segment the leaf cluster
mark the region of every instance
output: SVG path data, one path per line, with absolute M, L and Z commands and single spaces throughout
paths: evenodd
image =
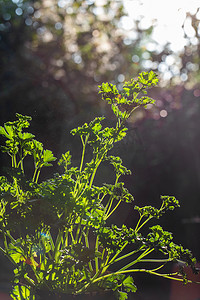
M 135 108 L 143 106 L 146 107 L 147 104 L 154 104 L 156 101 L 147 96 L 147 88 L 149 88 L 157 85 L 158 81 L 157 75 L 152 71 L 148 72 L 144 72 L 140 73 L 137 79 L 133 79 L 124 83 L 122 91 L 119 91 L 115 85 L 106 82 L 99 86 L 100 91 L 98 92 L 102 94 L 102 99 L 106 101 L 107 103 L 111 105 L 113 111 L 116 116 L 123 120 L 128 118 Z
M 150 206 L 146 206 L 142 207 L 135 206 L 135 208 L 139 213 L 141 218 L 145 217 L 148 218 L 153 218 L 153 217 L 158 219 L 159 218 L 167 211 L 170 210 L 174 210 L 174 208 L 180 207 L 179 202 L 174 196 L 161 196 L 162 204 L 160 208 L 160 209 Z
M 143 243 L 143 239 L 141 235 L 131 228 L 127 228 L 124 224 L 121 228 L 119 228 L 115 225 L 110 226 L 112 227 L 103 227 L 99 228 L 98 233 L 101 245 L 109 251 L 110 251 L 114 252 L 119 250 L 123 247 L 125 242 L 128 244 L 132 244 L 132 245 L 135 249 L 136 247 L 139 249 L 142 247 Z

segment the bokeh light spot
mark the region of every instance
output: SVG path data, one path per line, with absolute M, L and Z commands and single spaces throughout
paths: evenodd
M 132 56 L 132 60 L 134 63 L 138 63 L 139 61 L 139 56 L 138 55 L 134 55 Z
M 4 15 L 3 13 L 3 18 L 5 21 L 9 21 L 11 19 L 11 15 L 9 13 L 5 13 Z
M 193 93 L 195 97 L 200 97 L 200 89 L 195 89 Z
M 118 82 L 124 82 L 125 78 L 126 77 L 122 74 L 119 74 L 118 77 Z
M 81 58 L 80 54 L 76 53 L 72 55 L 73 59 L 76 64 L 80 64 L 82 62 L 82 58 Z
M 59 0 L 58 2 L 58 6 L 62 8 L 66 6 L 67 2 L 66 0 Z
M 167 117 L 168 114 L 166 110 L 161 110 L 160 112 L 160 116 L 164 118 Z
M 73 14 L 74 11 L 72 7 L 68 7 L 66 10 L 67 13 L 69 14 Z
M 33 14 L 34 10 L 35 9 L 31 6 L 30 5 L 27 9 L 28 14 Z
M 181 77 L 180 75 L 182 81 L 186 81 L 188 79 L 188 75 L 184 73 L 182 75 L 181 73 Z
M 41 12 L 40 11 L 36 11 L 34 14 L 35 19 L 36 18 L 40 18 L 41 14 Z
M 31 18 L 26 18 L 25 23 L 27 26 L 31 26 L 32 24 L 32 22 Z
M 58 30 L 62 29 L 63 25 L 62 27 L 62 23 L 58 22 L 55 24 L 55 29 Z
M 101 34 L 100 33 L 98 30 L 93 30 L 92 34 L 94 38 L 95 37 L 96 38 L 97 37 Z
M 120 22 L 119 26 L 124 29 L 126 30 L 130 30 L 133 29 L 134 25 L 133 19 L 127 16 L 122 16 L 120 20 Z
M 15 11 L 15 13 L 19 16 L 21 16 L 23 13 L 22 9 L 18 7 Z

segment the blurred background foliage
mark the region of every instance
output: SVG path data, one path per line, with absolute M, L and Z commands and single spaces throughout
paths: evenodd
M 200 256 L 200 242 L 198 237 L 200 226 L 200 70 L 200 8 L 185 14 L 181 29 L 183 33 L 185 44 L 182 50 L 174 51 L 168 42 L 161 45 L 153 39 L 156 20 L 152 20 L 151 24 L 144 26 L 144 18 L 140 16 L 131 19 L 123 1 L 103 0 L 39 0 L 35 1 L 21 0 L 0 0 L 0 115 L 1 125 L 8 120 L 14 120 L 16 112 L 33 116 L 31 131 L 57 156 L 69 149 L 73 141 L 68 132 L 77 125 L 90 120 L 95 116 L 104 114 L 111 118 L 110 112 L 100 100 L 98 93 L 98 85 L 106 81 L 114 83 L 120 88 L 124 81 L 136 76 L 141 71 L 155 70 L 160 78 L 159 87 L 150 91 L 150 95 L 156 99 L 156 106 L 143 110 L 138 110 L 128 124 L 130 134 L 116 149 L 116 154 L 121 155 L 125 164 L 133 170 L 133 176 L 124 179 L 128 187 L 133 194 L 138 205 L 153 203 L 159 207 L 159 195 L 168 194 L 177 196 L 181 203 L 181 208 L 163 219 L 166 228 L 174 231 L 178 241 L 193 250 L 195 254 Z M 131 226 L 132 220 L 126 209 L 123 213 L 123 221 Z M 2 166 L 6 156 L 0 156 Z M 109 178 L 106 167 L 104 173 Z

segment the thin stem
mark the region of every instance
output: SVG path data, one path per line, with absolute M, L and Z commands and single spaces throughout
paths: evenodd
M 174 260 L 172 259 L 168 258 L 170 259 L 143 259 L 139 261 L 142 262 L 148 262 L 152 263 L 151 262 L 159 263 L 162 262 L 160 263 L 165 262 L 169 262 Z
M 77 228 L 75 240 L 75 243 L 77 243 L 79 238 L 79 234 L 81 229 L 82 217 L 80 217 L 80 221 Z
M 143 217 L 143 216 L 140 215 L 140 217 L 135 228 L 135 232 L 139 231 L 136 229 L 138 228 L 141 221 Z
M 120 204 L 122 202 L 121 198 L 116 205 L 108 215 L 107 214 L 105 220 L 109 218 L 114 212 Z
M 11 262 L 13 264 L 16 266 L 17 266 L 17 264 L 9 254 L 8 244 L 6 235 L 9 235 L 3 230 L 2 230 L 4 242 L 5 251 L 1 246 L 0 249 L 7 258 L 8 256 L 8 258 Z M 14 238 L 13 240 L 15 241 Z
M 128 243 L 127 241 L 122 247 L 112 258 L 109 263 L 110 266 L 113 262 L 114 260 L 114 262 L 118 260 L 116 259 L 119 254 L 124 250 Z
M 4 246 L 5 246 L 6 253 L 8 254 L 8 245 L 5 231 L 3 230 Z
M 107 274 L 99 277 L 93 280 L 93 283 L 97 282 L 114 275 L 130 273 L 142 272 L 154 275 L 165 278 L 169 279 L 183 282 L 185 280 L 182 278 L 173 277 L 178 275 L 177 271 L 176 273 L 172 273 L 164 274 L 155 272 L 153 268 L 153 270 L 141 269 L 131 269 L 129 270 L 119 271 Z M 200 282 L 192 281 L 193 280 L 188 280 L 188 283 L 196 283 L 200 284 Z
M 106 214 L 105 213 L 106 218 L 105 221 L 112 213 L 108 216 L 109 213 L 111 209 L 113 202 L 114 198 L 111 194 L 109 201 L 108 199 L 108 202 L 105 208 Z M 115 181 L 114 186 L 116 186 L 118 182 L 120 176 L 116 176 L 116 180 Z
M 13 156 L 14 165 L 15 169 L 17 166 L 16 157 L 15 153 Z
M 120 269 L 120 271 L 126 270 L 127 269 L 140 261 L 141 259 L 142 258 L 146 256 L 152 252 L 153 251 L 155 250 L 153 249 L 148 248 L 148 249 L 143 252 L 137 259 L 132 262 L 131 262 Z
M 97 160 L 96 167 L 94 169 L 90 179 L 89 188 L 91 188 L 96 174 L 97 170 L 103 159 L 104 154 L 103 156 L 102 154 L 102 156 L 99 160 L 98 162 Z
M 16 243 L 16 241 L 12 236 L 8 230 L 4 233 L 10 238 L 10 240 L 14 243 Z
M 89 134 L 85 137 L 85 141 L 84 141 L 82 136 L 79 138 L 81 138 L 82 146 L 82 152 L 80 164 L 79 170 L 79 174 L 77 179 L 76 182 L 74 189 L 74 197 L 76 197 L 78 193 L 78 191 L 77 187 L 80 183 L 80 175 L 82 171 L 85 157 L 86 146 L 89 138 Z
M 6 255 L 6 251 L 1 247 L 0 246 L 0 251 L 5 255 Z
M 99 260 L 97 256 L 95 254 L 95 264 L 96 272 L 100 271 L 99 270 Z M 98 250 L 99 244 L 99 239 L 97 235 L 96 239 L 95 248 L 95 252 L 99 251 Z
M 94 278 L 90 278 L 92 279 L 80 289 L 78 290 L 76 294 L 80 294 L 84 291 L 90 286 L 91 286 L 96 278 L 100 275 L 102 270 L 100 268 L 99 271 L 92 277 Z
M 75 242 L 75 240 L 72 232 L 70 230 L 70 234 L 72 241 L 73 245 Z
M 67 247 L 68 247 L 68 231 L 65 232 L 64 246 Z
M 18 163 L 17 168 L 19 168 L 19 165 L 23 174 L 24 172 L 23 161 L 24 157 L 21 159 L 20 160 Z
M 85 139 L 85 143 L 83 140 L 82 136 L 81 135 L 81 139 L 83 147 L 81 160 L 80 165 L 80 169 L 79 170 L 81 173 L 83 166 L 83 164 L 85 156 L 86 145 L 88 141 L 89 135 L 90 134 L 88 134 Z
M 154 272 L 158 270 L 159 270 L 165 266 L 165 264 L 163 264 L 159 266 L 158 267 L 151 270 L 151 271 L 155 271 Z
M 35 287 L 35 284 L 33 280 L 29 277 L 27 276 L 29 275 L 25 274 L 24 277 L 27 282 L 33 287 Z M 33 267 L 32 270 L 33 270 L 35 275 L 36 275 L 36 273 L 33 269 Z M 23 298 L 22 297 L 22 299 L 23 299 Z
M 53 255 L 55 259 L 55 262 L 58 262 L 59 256 L 60 258 L 61 252 L 59 250 L 60 246 L 63 241 L 63 230 L 60 230 L 57 236 L 57 237 L 56 241 Z
M 20 162 L 19 160 L 17 167 L 19 167 L 19 165 L 20 165 L 22 173 L 24 173 L 23 162 L 24 156 L 23 158 L 22 151 L 23 147 L 21 144 L 20 149 L 20 153 L 19 154 L 20 158 Z
M 14 166 L 14 155 L 11 155 L 11 165 L 13 169 Z
M 135 254 L 141 250 L 142 249 L 139 249 L 132 251 L 116 259 L 115 258 L 115 262 L 122 260 L 134 254 Z M 120 252 L 121 254 L 121 251 Z
M 110 196 L 110 198 L 107 203 L 105 207 L 105 211 L 106 211 L 105 215 L 106 217 L 109 212 L 112 206 L 113 200 L 114 200 L 113 196 Z
M 90 248 L 89 245 L 88 232 L 84 234 L 85 242 L 86 247 Z M 88 264 L 90 272 L 93 272 L 93 269 L 91 261 L 90 260 Z
M 128 243 L 127 241 L 118 252 L 112 257 L 110 261 L 109 262 L 110 256 L 108 253 L 107 258 L 102 269 L 102 273 L 106 273 L 105 272 L 109 267 L 109 266 L 117 261 L 117 259 L 116 259 L 119 254 L 124 250 Z
M 77 190 L 76 198 L 76 202 L 81 198 L 87 188 L 87 182 L 86 184 L 84 183 L 85 184 L 80 184 L 80 188 L 78 192 Z M 84 189 L 82 189 L 82 186 L 84 186 Z
M 137 229 L 136 232 L 137 232 L 151 219 L 153 218 L 151 217 L 147 218 Z
M 35 179 L 38 169 L 38 167 L 35 167 L 35 169 L 32 180 L 34 183 Z
M 53 239 L 51 235 L 50 231 L 48 231 L 47 234 L 50 241 L 52 251 L 54 251 L 55 247 Z
M 38 170 L 35 182 L 36 184 L 38 181 L 41 170 L 41 166 Z

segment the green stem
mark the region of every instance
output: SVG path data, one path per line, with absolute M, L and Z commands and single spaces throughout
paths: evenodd
M 134 230 L 137 232 L 151 219 L 153 218 L 151 217 L 147 218 L 137 229 L 138 230 Z
M 105 221 L 110 215 L 107 217 L 107 216 L 109 213 L 111 209 L 113 202 L 114 198 L 111 194 L 109 201 L 108 199 L 108 202 L 105 207 L 106 215 L 105 213 L 106 218 Z M 118 182 L 120 176 L 117 176 L 115 182 L 114 186 L 116 186 Z
M 16 241 L 12 236 L 8 230 L 4 233 L 10 238 L 10 240 L 14 243 L 16 243 Z
M 82 137 L 81 135 L 82 146 L 83 144 L 82 155 L 80 165 L 79 171 L 81 172 L 82 170 L 85 156 L 85 152 L 87 143 L 88 142 L 89 134 L 88 134 L 85 139 L 85 140 L 84 142 Z
M 95 254 L 95 262 L 96 274 L 99 270 L 99 260 L 97 256 Z M 95 252 L 98 252 L 99 243 L 99 239 L 97 235 L 96 239 L 95 248 Z
M 66 247 L 68 247 L 68 231 L 65 232 L 64 245 Z
M 142 272 L 147 273 L 158 276 L 173 280 L 184 282 L 182 278 L 172 277 L 178 275 L 177 273 L 162 274 L 160 273 L 154 272 L 153 270 L 139 269 L 131 269 L 129 270 L 119 271 L 107 274 L 97 278 L 93 280 L 93 283 L 95 283 L 111 276 L 116 275 L 129 273 Z M 188 280 L 189 283 L 193 283 L 194 281 Z M 196 283 L 200 283 L 200 282 L 195 282 Z
M 93 171 L 92 175 L 90 179 L 89 188 L 91 188 L 96 174 L 98 168 L 101 162 L 101 160 L 99 160 L 96 165 L 95 169 Z
M 75 242 L 75 241 L 72 231 L 70 231 L 70 235 L 72 240 L 73 245 Z
M 80 184 L 80 189 L 78 190 L 76 196 L 75 194 L 76 200 L 76 202 L 81 198 L 87 188 L 87 183 L 83 183 L 85 184 Z M 82 188 L 83 187 L 85 188 Z
M 158 270 L 159 270 L 165 266 L 165 264 L 163 264 L 159 266 L 158 267 L 151 270 L 151 271 L 155 271 L 154 272 Z
M 25 156 L 23 158 L 22 151 L 23 146 L 21 144 L 20 149 L 20 153 L 19 154 L 20 158 L 20 162 L 19 160 L 17 167 L 19 167 L 19 165 L 20 165 L 22 173 L 24 174 L 23 161 L 23 160 Z
M 116 259 L 115 258 L 115 262 L 117 262 L 126 258 L 127 258 L 132 255 L 135 254 L 141 250 L 142 249 L 139 249 L 132 251 Z M 121 254 L 121 251 L 120 252 Z
M 108 202 L 105 207 L 105 211 L 106 211 L 105 215 L 106 217 L 109 212 L 112 206 L 114 198 L 113 197 L 112 195 L 109 200 L 108 201 Z
M 148 249 L 143 252 L 137 259 L 131 262 L 120 269 L 119 271 L 122 271 L 128 269 L 128 268 L 133 266 L 134 264 L 138 263 L 141 259 L 149 254 L 153 251 L 155 250 L 153 249 L 148 248 Z
M 8 254 L 8 245 L 5 231 L 3 230 L 4 246 L 5 246 L 6 253 Z
M 114 212 L 120 204 L 122 202 L 121 198 L 116 205 L 109 214 L 104 217 L 106 217 L 105 220 L 109 218 Z
M 84 234 L 85 242 L 86 247 L 90 248 L 89 244 L 88 233 L 88 232 Z M 93 272 L 93 269 L 91 261 L 90 260 L 88 264 L 90 272 Z
M 85 137 L 85 141 L 84 141 L 82 136 L 79 138 L 81 138 L 82 146 L 82 152 L 80 164 L 79 170 L 79 174 L 77 179 L 76 182 L 74 190 L 74 197 L 76 197 L 78 193 L 78 191 L 77 187 L 80 183 L 80 175 L 82 171 L 85 157 L 86 146 L 88 141 L 89 135 L 89 134 Z
M 53 239 L 51 235 L 50 231 L 48 231 L 47 234 L 49 238 L 51 246 L 52 251 L 54 251 L 55 247 Z
M 11 165 L 13 169 L 14 166 L 14 155 L 11 155 Z
M 38 181 L 41 170 L 41 166 L 38 170 L 35 182 L 36 184 Z
M 15 153 L 13 156 L 14 165 L 15 169 L 17 166 L 16 157 Z
M 96 165 L 94 169 L 90 179 L 89 187 L 90 189 L 92 185 L 96 174 L 97 170 L 103 159 L 108 151 L 107 148 L 106 150 L 104 146 L 104 151 L 100 158 L 98 158 L 98 154 L 97 153 L 96 160 Z M 109 142 L 109 144 L 111 144 L 112 146 L 114 139 L 111 139 Z
M 6 251 L 1 247 L 0 246 L 0 251 L 5 255 L 6 255 Z
M 142 262 L 148 262 L 153 263 L 151 262 L 155 263 L 153 262 L 157 263 L 164 262 L 167 262 L 165 263 L 170 262 L 174 260 L 169 258 L 167 259 L 143 259 L 139 261 Z
M 108 263 L 106 267 L 107 268 L 102 270 L 104 271 L 105 270 L 114 262 L 118 260 L 116 259 L 119 254 L 124 250 L 128 243 L 127 241 L 122 247 L 111 259 Z
M 94 169 L 90 179 L 89 188 L 91 188 L 96 174 L 97 170 L 99 166 L 102 161 L 103 157 L 103 154 L 100 160 L 99 158 L 99 161 L 97 161 L 96 166 Z
M 35 287 L 35 284 L 33 280 L 29 277 L 28 276 L 26 273 L 24 276 L 24 279 L 33 287 Z M 33 268 L 31 269 L 33 270 L 35 275 L 36 275 L 35 269 L 34 271 Z
M 79 238 L 79 234 L 81 229 L 82 217 L 80 217 L 80 221 L 77 228 L 75 240 L 75 243 L 77 243 Z
M 108 268 L 111 264 L 112 260 L 112 258 L 110 262 L 109 260 L 111 255 L 110 253 L 107 253 L 107 257 L 106 258 L 105 263 L 102 264 L 102 273 L 104 273 Z
M 17 264 L 9 254 L 9 252 L 7 238 L 8 237 L 5 237 L 9 235 L 3 230 L 2 230 L 4 242 L 5 251 L 1 246 L 0 249 L 3 253 L 11 262 L 13 264 L 16 266 L 18 266 Z M 11 236 L 11 235 L 9 236 L 15 241 Z
M 22 158 L 18 163 L 17 168 L 19 168 L 19 165 L 23 174 L 24 172 L 23 163 L 23 159 L 25 158 Z
M 60 248 L 60 247 L 63 241 L 63 230 L 59 230 L 59 233 L 58 233 L 56 241 L 53 255 L 55 259 L 56 264 L 57 263 L 61 254 L 60 250 L 59 252 Z
M 35 170 L 33 176 L 32 181 L 35 182 L 35 178 L 38 170 L 38 167 L 35 167 Z
M 140 215 L 140 217 L 135 228 L 135 232 L 139 231 L 136 229 L 138 228 L 141 221 L 143 217 L 143 216 Z
M 101 273 L 101 269 L 99 269 L 99 271 L 92 277 L 94 278 L 90 278 L 92 279 L 80 289 L 78 290 L 76 294 L 81 294 L 82 292 L 87 290 L 89 286 L 90 287 L 93 283 L 94 281 Z

